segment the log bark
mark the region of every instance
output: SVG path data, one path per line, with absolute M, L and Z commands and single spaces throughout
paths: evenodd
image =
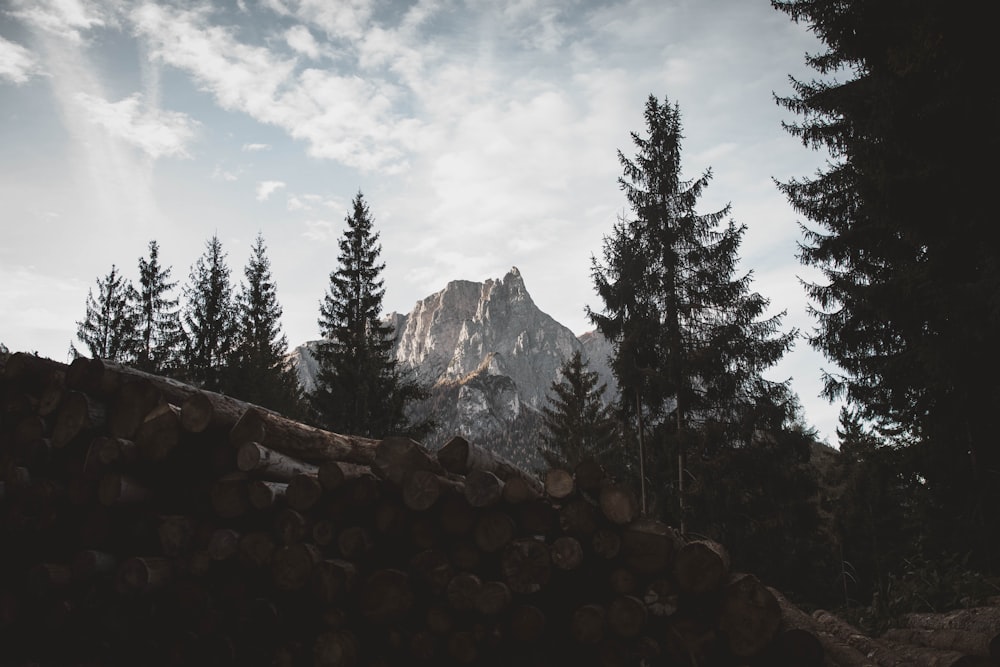
M 674 574 L 681 591 L 686 594 L 703 595 L 720 589 L 729 579 L 730 558 L 726 549 L 719 543 L 708 540 L 698 540 L 687 543 L 680 548 L 675 557 Z
M 351 480 L 364 476 L 371 478 L 375 477 L 370 467 L 338 461 L 327 461 L 319 464 L 317 474 L 320 481 L 326 491 L 333 491 L 343 486 Z
M 85 550 L 76 554 L 71 564 L 74 580 L 78 582 L 86 582 L 98 575 L 110 574 L 116 570 L 118 563 L 118 559 L 110 553 L 96 550 Z
M 545 492 L 549 498 L 558 501 L 563 500 L 571 496 L 575 491 L 575 483 L 572 475 L 569 471 L 557 468 L 551 468 L 545 473 L 544 486 Z
M 271 564 L 276 546 L 274 541 L 268 531 L 253 531 L 242 536 L 239 544 L 241 560 L 253 568 L 263 568 Z
M 774 638 L 779 630 L 781 619 L 781 610 L 773 595 L 751 574 L 734 574 L 730 579 L 723 592 L 719 613 L 718 627 L 725 637 L 730 650 L 736 657 L 747 658 L 761 653 Z
M 974 657 L 958 651 L 941 649 L 896 642 L 883 637 L 880 642 L 896 655 L 900 663 L 913 667 L 956 667 L 969 663 Z M 988 664 L 993 663 L 989 659 L 982 657 L 978 658 Z
M 311 530 L 311 520 L 301 513 L 291 508 L 285 508 L 278 513 L 275 519 L 275 532 L 280 543 L 284 545 L 291 545 L 302 541 Z
M 169 515 L 161 518 L 158 533 L 161 548 L 164 555 L 170 557 L 177 557 L 187 553 L 192 549 L 197 528 L 197 521 L 191 517 L 179 515 Z
M 375 572 L 367 578 L 362 587 L 359 598 L 360 613 L 369 623 L 382 624 L 396 620 L 410 611 L 414 602 L 414 596 L 410 584 L 408 575 L 402 571 L 394 569 L 383 569 Z
M 535 605 L 523 604 L 516 607 L 511 613 L 510 626 L 511 637 L 516 641 L 523 642 L 533 642 L 541 639 L 545 632 L 546 626 L 546 614 Z
M 891 628 L 884 633 L 880 638 L 894 642 L 945 650 L 958 651 L 966 654 L 992 658 L 996 661 L 1000 656 L 995 649 L 1000 648 L 1000 626 L 992 626 L 993 635 L 967 630 L 963 630 L 944 627 L 936 629 L 900 628 Z
M 228 396 L 208 391 L 200 390 L 192 393 L 180 403 L 180 424 L 184 431 L 191 433 L 201 433 L 211 428 L 229 432 L 250 405 Z
M 491 473 L 506 483 L 515 478 L 520 480 L 519 484 L 530 488 L 538 496 L 542 491 L 542 485 L 538 480 L 514 465 L 489 451 L 471 443 L 460 436 L 454 436 L 435 454 L 437 460 L 445 470 L 451 473 L 462 475 L 467 475 L 473 471 L 478 470 Z
M 483 584 L 476 597 L 475 604 L 476 610 L 480 613 L 489 616 L 497 615 L 505 611 L 510 604 L 512 599 L 511 592 L 508 586 L 502 582 L 496 581 L 491 581 Z
M 236 459 L 238 469 L 251 474 L 255 477 L 277 482 L 289 482 L 294 475 L 302 473 L 318 475 L 318 466 L 306 463 L 263 446 L 256 442 L 250 441 L 237 446 Z
M 248 501 L 250 506 L 257 510 L 264 510 L 275 506 L 277 503 L 285 498 L 288 485 L 284 483 L 264 480 L 249 480 L 246 488 Z
M 90 431 L 104 424 L 106 415 L 105 406 L 84 393 L 77 391 L 71 391 L 66 393 L 56 413 L 56 417 L 51 436 L 52 446 L 56 448 L 64 447 L 81 433 Z
M 617 557 L 621 549 L 622 539 L 616 531 L 609 529 L 598 529 L 591 538 L 591 548 L 596 555 L 605 560 L 609 560 Z
M 812 614 L 822 629 L 863 654 L 881 667 L 893 667 L 905 665 L 894 652 L 881 642 L 866 636 L 859 630 L 836 616 L 824 610 L 817 610 Z
M 577 497 L 567 501 L 559 509 L 559 522 L 562 532 L 583 538 L 589 538 L 598 528 L 599 517 L 597 509 L 586 498 Z
M 345 630 L 331 630 L 319 634 L 313 645 L 313 667 L 354 667 L 359 664 L 360 645 L 354 634 Z
M 589 458 L 579 462 L 574 469 L 574 477 L 577 488 L 586 492 L 598 492 L 605 480 L 605 470 L 595 459 Z
M 600 489 L 599 504 L 601 511 L 605 517 L 615 524 L 624 525 L 630 523 L 639 516 L 639 502 L 633 490 L 627 486 L 615 484 L 606 484 Z
M 606 625 L 606 612 L 604 607 L 598 604 L 588 604 L 577 608 L 572 615 L 571 624 L 571 632 L 574 639 L 577 643 L 585 645 L 596 645 L 604 639 L 604 629 Z
M 403 437 L 387 437 L 377 443 L 373 465 L 373 469 L 378 476 L 389 481 L 398 486 L 402 486 L 405 477 L 418 471 L 425 471 L 444 476 L 445 472 L 444 468 L 434 459 L 430 453 L 414 440 Z
M 152 491 L 140 482 L 129 476 L 115 472 L 109 472 L 102 476 L 98 488 L 98 497 L 102 505 L 108 507 L 119 504 L 130 504 L 146 502 L 152 499 L 154 495 Z
M 90 472 L 99 472 L 110 466 L 120 463 L 126 465 L 132 464 L 138 459 L 138 450 L 135 444 L 129 440 L 104 436 L 99 436 L 92 439 L 85 462 L 85 471 Z
M 315 474 L 309 473 L 298 473 L 293 476 L 288 483 L 285 497 L 290 508 L 300 512 L 304 512 L 310 509 L 319 501 L 323 494 L 323 488 Z
M 135 442 L 142 457 L 150 461 L 157 462 L 165 460 L 177 447 L 181 441 L 180 414 L 180 408 L 170 403 L 162 403 L 147 415 L 135 433 Z
M 272 580 L 277 590 L 287 592 L 301 589 L 310 581 L 315 567 L 323 560 L 319 549 L 314 545 L 302 542 L 277 548 L 272 557 Z
M 617 597 L 612 601 L 607 610 L 607 625 L 615 635 L 625 638 L 631 638 L 639 636 L 642 632 L 645 626 L 647 618 L 647 609 L 642 600 L 632 596 L 624 595 Z
M 374 543 L 368 530 L 361 526 L 351 526 L 342 530 L 337 537 L 337 542 L 339 551 L 343 558 L 352 561 L 358 561 L 364 558 L 374 547 Z
M 513 539 L 516 529 L 514 521 L 509 515 L 499 511 L 484 512 L 477 520 L 474 531 L 474 540 L 479 549 L 488 554 L 497 552 L 504 548 Z
M 584 558 L 583 550 L 580 543 L 576 538 L 564 535 L 554 540 L 550 547 L 550 553 L 552 564 L 560 570 L 569 571 L 577 569 L 582 563 Z
M 122 592 L 141 593 L 148 593 L 162 588 L 171 580 L 173 569 L 171 561 L 163 557 L 134 557 L 126 560 L 118 567 L 117 584 Z
M 679 539 L 674 530 L 665 524 L 654 519 L 642 518 L 625 527 L 622 532 L 622 551 L 626 564 L 639 575 L 653 575 L 670 571 L 676 551 L 679 547 Z
M 941 614 L 913 613 L 903 615 L 899 622 L 904 627 L 933 630 L 943 629 L 962 630 L 995 636 L 1000 630 L 1000 606 L 996 607 L 977 607 L 957 610 Z
M 477 598 L 481 591 L 483 585 L 478 576 L 468 572 L 458 572 L 449 582 L 446 588 L 446 598 L 453 609 L 460 612 L 467 612 L 475 609 Z
M 217 516 L 228 519 L 241 516 L 247 512 L 250 506 L 247 487 L 248 481 L 242 473 L 222 478 L 213 484 L 210 494 L 211 504 Z
M 116 392 L 110 404 L 108 423 L 110 435 L 117 438 L 132 439 L 147 416 L 159 405 L 165 402 L 163 394 L 152 380 L 138 377 L 123 383 Z
M 491 472 L 484 470 L 473 470 L 465 477 L 464 490 L 465 496 L 471 506 L 480 508 L 493 506 L 500 502 L 503 496 L 504 483 L 498 476 Z
M 549 582 L 551 566 L 551 560 L 549 550 L 545 543 L 531 538 L 521 538 L 513 541 L 505 550 L 502 558 L 501 569 L 505 582 L 514 593 L 527 594 L 536 592 Z
M 353 563 L 338 559 L 327 559 L 317 564 L 314 571 L 312 587 L 315 595 L 322 602 L 326 604 L 338 604 L 344 601 L 353 590 L 357 574 L 357 569 Z
M 458 483 L 444 478 L 436 473 L 426 470 L 415 470 L 404 476 L 402 483 L 403 501 L 406 507 L 416 511 L 423 511 L 432 507 L 445 492 L 450 489 L 462 493 L 462 487 Z
M 338 461 L 366 465 L 374 464 L 376 441 L 368 439 L 341 435 L 305 425 L 257 407 L 249 407 L 230 431 L 229 440 L 235 447 L 247 442 L 256 442 L 271 449 L 306 462 L 319 464 L 328 461 Z
M 837 641 L 830 634 L 821 632 L 818 624 L 814 618 L 796 606 L 775 589 L 771 587 L 766 587 L 781 609 L 781 632 L 778 638 L 777 656 L 786 664 L 820 665 L 831 660 L 838 664 L 845 662 L 849 665 L 861 665 L 864 661 L 864 656 L 842 643 Z M 819 657 L 815 655 L 817 645 L 819 649 Z M 804 635 L 813 636 L 814 642 Z

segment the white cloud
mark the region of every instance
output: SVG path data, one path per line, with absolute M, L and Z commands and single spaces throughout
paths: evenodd
M 41 71 L 39 65 L 33 54 L 26 48 L 16 43 L 7 40 L 0 36 L 0 79 L 5 79 L 16 84 L 23 84 Z
M 334 238 L 337 231 L 335 223 L 327 220 L 308 220 L 304 222 L 306 229 L 302 235 L 307 239 L 318 242 L 322 242 Z
M 415 119 L 398 113 L 397 106 L 404 91 L 382 79 L 340 74 L 332 70 L 311 68 L 295 74 L 296 61 L 279 56 L 266 48 L 248 45 L 238 41 L 230 29 L 207 25 L 207 14 L 146 3 L 130 15 L 138 32 L 149 40 L 151 51 L 162 62 L 190 72 L 201 87 L 212 93 L 223 108 L 242 112 L 261 122 L 283 128 L 291 137 L 306 140 L 311 156 L 332 159 L 360 169 L 398 172 L 407 166 L 407 152 L 421 141 L 423 124 Z M 339 14 L 340 3 L 330 3 L 329 14 L 326 3 L 303 2 L 296 5 L 295 14 L 310 17 L 321 24 L 338 25 L 340 21 L 352 22 Z
M 143 95 L 136 93 L 117 102 L 110 102 L 98 96 L 80 92 L 74 95 L 74 100 L 89 121 L 101 126 L 111 135 L 138 147 L 154 159 L 166 156 L 179 157 L 189 157 L 186 146 L 193 140 L 198 123 L 183 113 L 143 107 Z
M 271 145 L 264 143 L 244 143 L 241 149 L 245 152 L 256 152 L 263 151 L 271 149 Z
M 287 44 L 295 51 L 310 58 L 315 59 L 319 58 L 321 54 L 319 46 L 311 33 L 307 27 L 301 25 L 297 25 L 287 30 L 284 35 Z
M 281 181 L 275 181 L 270 180 L 266 181 L 258 182 L 256 189 L 256 200 L 262 202 L 268 200 L 271 195 L 276 191 L 285 187 L 285 183 Z
M 216 165 L 213 170 L 212 175 L 213 179 L 231 182 L 238 180 L 239 175 L 239 171 L 236 172 L 224 169 L 221 165 Z
M 12 9 L 9 13 L 33 27 L 75 42 L 82 42 L 84 33 L 94 28 L 102 27 L 112 22 L 108 12 L 100 3 L 89 0 L 13 0 Z
M 373 0 L 340 0 L 333 2 L 326 0 L 267 0 L 267 6 L 278 13 L 288 16 L 293 16 L 303 21 L 311 23 L 325 31 L 330 38 L 340 38 L 354 40 L 361 37 L 371 20 Z

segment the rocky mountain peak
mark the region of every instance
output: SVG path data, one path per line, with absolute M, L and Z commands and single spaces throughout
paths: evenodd
M 573 332 L 542 311 L 534 304 L 519 270 L 514 266 L 504 277 L 477 282 L 465 280 L 451 281 L 440 291 L 419 300 L 409 314 L 393 313 L 387 318 L 397 333 L 395 353 L 400 365 L 412 371 L 418 380 L 432 387 L 433 397 L 417 410 L 432 411 L 440 427 L 431 445 L 456 435 L 502 450 L 510 457 L 531 464 L 535 461 L 541 410 L 562 364 L 578 349 L 613 392 L 614 384 L 606 361 L 610 347 L 600 335 L 589 333 L 578 339 Z M 311 385 L 314 366 L 307 344 L 294 352 L 304 384 Z M 510 451 L 511 446 L 525 451 Z

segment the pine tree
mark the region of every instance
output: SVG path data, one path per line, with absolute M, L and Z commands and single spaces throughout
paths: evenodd
M 134 307 L 134 289 L 129 281 L 113 266 L 105 279 L 97 278 L 97 297 L 92 290 L 88 290 L 85 319 L 77 322 L 77 339 L 86 346 L 86 352 L 92 357 L 130 364 L 135 358 L 138 345 L 137 330 L 138 315 Z M 71 351 L 74 356 L 83 356 L 72 344 Z
M 135 364 L 137 368 L 154 373 L 171 373 L 179 362 L 179 356 L 184 340 L 184 334 L 180 321 L 178 299 L 170 298 L 169 294 L 178 284 L 170 281 L 171 268 L 159 264 L 159 249 L 157 241 L 151 240 L 148 247 L 149 258 L 139 257 L 140 288 L 136 296 L 138 315 L 138 331 L 139 341 Z
M 814 177 L 779 184 L 793 206 L 817 226 L 803 229 L 802 263 L 822 270 L 824 280 L 807 285 L 818 327 L 809 341 L 842 369 L 826 376 L 826 395 L 844 398 L 884 431 L 904 434 L 919 452 L 921 471 L 941 508 L 941 545 L 973 550 L 1000 568 L 1000 452 L 993 417 L 1000 407 L 996 378 L 1000 375 L 1000 264 L 992 237 L 997 223 L 991 193 L 999 175 L 996 161 L 987 159 L 1000 149 L 1000 134 L 984 130 L 1000 112 L 996 88 L 981 77 L 999 60 L 992 44 L 992 22 L 943 0 L 845 0 L 796 0 L 771 4 L 809 26 L 827 48 L 805 60 L 822 78 L 807 82 L 792 80 L 794 94 L 777 100 L 802 118 L 787 128 L 807 146 L 829 152 L 832 162 Z
M 429 429 L 429 424 L 413 425 L 407 419 L 406 408 L 409 403 L 425 396 L 423 389 L 404 375 L 392 355 L 393 328 L 380 320 L 384 288 L 380 275 L 385 265 L 378 261 L 381 250 L 368 206 L 359 191 L 352 203 L 352 212 L 346 217 L 347 228 L 339 242 L 338 268 L 330 274 L 330 285 L 320 307 L 319 327 L 323 338 L 315 353 L 319 366 L 317 386 L 310 398 L 322 426 L 346 434 L 381 438 L 388 435 L 404 433 L 416 435 Z
M 560 378 L 552 383 L 547 405 L 542 408 L 543 429 L 541 454 L 550 466 L 572 469 L 585 459 L 592 459 L 602 462 L 610 457 L 612 448 L 616 441 L 617 423 L 609 406 L 605 404 L 604 397 L 607 388 L 605 384 L 599 384 L 598 373 L 587 370 L 588 364 L 583 361 L 581 353 L 577 350 L 560 368 Z
M 226 264 L 226 255 L 216 234 L 206 244 L 205 251 L 192 268 L 188 284 L 184 289 L 185 304 L 183 315 L 186 336 L 183 375 L 190 381 L 207 389 L 218 391 L 224 389 L 228 370 L 227 363 L 233 347 L 235 332 L 235 314 L 229 268 Z
M 711 175 L 709 170 L 694 180 L 681 180 L 680 166 L 682 133 L 679 108 L 650 96 L 644 109 L 648 136 L 631 135 L 638 151 L 633 160 L 618 152 L 624 175 L 618 180 L 631 206 L 633 218 L 619 221 L 604 245 L 604 263 L 593 260 L 593 275 L 598 294 L 604 302 L 604 312 L 587 309 L 593 323 L 616 346 L 612 364 L 621 392 L 622 412 L 638 419 L 637 432 L 657 431 L 661 455 L 669 445 L 677 449 L 676 490 L 683 522 L 687 443 L 694 432 L 712 428 L 719 446 L 747 445 L 762 428 L 780 428 L 789 416 L 790 394 L 786 383 L 767 382 L 760 374 L 779 360 L 790 347 L 796 332 L 779 333 L 781 315 L 762 319 L 769 301 L 750 290 L 751 274 L 736 276 L 738 249 L 746 228 L 731 221 L 721 226 L 730 209 L 699 216 L 694 208 Z M 648 453 L 640 452 L 641 468 Z
M 281 332 L 280 321 L 282 310 L 278 300 L 262 233 L 257 235 L 252 254 L 244 270 L 245 280 L 237 301 L 237 324 L 236 342 L 230 362 L 230 381 L 232 393 L 244 400 L 276 410 L 288 416 L 303 414 L 301 391 L 295 370 L 284 361 L 288 346 L 287 339 Z

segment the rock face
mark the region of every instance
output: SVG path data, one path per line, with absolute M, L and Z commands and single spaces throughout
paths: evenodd
M 440 426 L 426 443 L 437 447 L 455 434 L 488 447 L 529 468 L 541 464 L 538 450 L 541 410 L 562 363 L 578 349 L 609 386 L 608 398 L 614 394 L 614 381 L 607 362 L 612 347 L 601 335 L 591 332 L 578 337 L 535 306 L 516 266 L 502 278 L 481 283 L 461 280 L 450 282 L 444 289 L 417 302 L 409 314 L 392 313 L 388 318 L 397 333 L 395 353 L 401 365 L 413 372 L 418 380 L 431 388 L 432 397 L 414 408 L 418 414 L 432 414 Z M 315 385 L 316 363 L 311 353 L 312 342 L 304 344 L 291 353 L 304 386 L 308 389 Z

